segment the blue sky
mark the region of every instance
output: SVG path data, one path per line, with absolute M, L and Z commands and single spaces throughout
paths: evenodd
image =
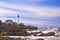
M 17 17 L 18 13 L 20 16 L 20 24 L 21 22 L 27 25 L 41 26 L 43 25 L 44 26 L 60 26 L 60 0 L 0 0 L 0 18 L 4 23 L 5 20 L 10 19 L 17 22 Z

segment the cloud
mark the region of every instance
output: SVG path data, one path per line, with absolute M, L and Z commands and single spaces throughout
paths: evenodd
M 29 20 L 25 19 L 20 19 L 20 23 L 24 23 L 26 25 L 38 26 L 39 28 L 40 26 L 43 27 L 54 26 L 59 27 L 60 25 L 60 23 L 51 23 L 51 20 L 50 22 L 46 21 L 35 21 L 31 20 L 27 19 Z M 10 19 L 16 22 L 17 22 L 17 18 L 10 18 L 4 17 L 2 18 L 1 16 L 0 21 L 1 19 L 4 23 L 7 19 Z
M 12 14 L 17 14 L 15 13 L 17 12 L 13 11 L 6 9 L 0 8 L 0 15 Z
M 6 7 L 9 8 L 18 10 L 22 10 L 33 13 L 34 17 L 35 15 L 38 16 L 60 16 L 60 10 L 59 12 L 60 8 L 59 6 L 59 8 L 57 7 L 53 7 L 55 8 L 51 7 L 53 8 L 47 7 L 38 7 L 26 5 L 27 6 L 23 5 L 18 5 L 20 6 L 7 3 L 1 2 L 0 2 L 0 6 Z M 5 5 L 7 6 L 4 6 Z
M 9 3 L 3 2 L 0 1 L 0 19 L 4 21 L 8 19 L 12 19 L 12 20 L 17 22 L 17 19 L 13 18 L 9 18 L 11 14 L 11 16 L 14 16 L 12 15 L 17 16 L 18 12 L 19 13 L 21 18 L 20 17 L 20 22 L 22 22 L 26 24 L 39 25 L 55 25 L 59 25 L 60 23 L 58 24 L 59 23 L 55 23 L 58 21 L 54 22 L 56 21 L 52 22 L 54 21 L 50 21 L 54 19 L 51 19 L 57 16 L 60 16 L 60 10 L 59 12 L 60 8 L 60 7 L 48 7 L 38 6 L 24 5 L 18 5 Z M 25 17 L 23 20 L 22 17 Z M 29 1 L 33 1 L 35 0 L 31 0 Z M 28 17 L 27 19 L 25 18 Z M 35 20 L 30 20 L 33 19 Z M 36 1 L 37 1 L 38 0 L 36 0 Z M 29 20 L 29 18 L 30 18 L 30 19 Z M 41 19 L 42 19 L 42 20 L 41 21 Z M 54 24 L 52 24 L 52 23 L 53 23 Z M 8 16 L 9 16 L 9 17 L 8 17 Z

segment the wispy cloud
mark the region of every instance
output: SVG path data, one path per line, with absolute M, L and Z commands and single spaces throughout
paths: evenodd
M 19 4 L 17 5 L 17 4 L 7 3 L 7 2 L 2 2 L 2 1 L 0 1 L 0 19 L 4 21 L 8 19 L 12 19 L 14 21 L 18 20 L 16 19 L 17 14 L 19 13 L 21 17 L 20 17 L 20 22 L 26 23 L 25 24 L 33 24 L 33 25 L 46 25 L 47 24 L 47 25 L 59 25 L 60 23 L 59 23 L 60 21 L 59 21 L 60 19 L 58 18 L 58 20 L 56 21 L 57 18 L 56 17 L 58 16 L 58 17 L 60 17 L 60 11 L 59 10 L 60 10 L 60 7 L 45 7 L 45 6 L 43 7 L 43 6 L 23 5 L 22 4 L 20 5 Z M 42 1 L 42 0 L 30 0 L 32 2 Z M 56 19 L 54 19 L 55 17 Z M 10 15 L 12 15 L 10 16 Z M 11 17 L 12 16 L 12 17 Z M 16 19 L 16 20 L 15 20 Z
M 28 6 L 20 5 L 19 6 L 17 5 L 10 4 L 8 3 L 0 2 L 0 6 L 5 7 L 13 9 L 23 11 L 21 10 L 29 12 L 34 13 L 34 15 L 35 15 L 39 16 L 37 15 L 42 16 L 60 16 L 60 10 L 59 12 L 60 8 L 59 6 L 59 8 L 57 7 L 52 8 L 54 7 L 50 8 L 51 7 L 38 7 L 32 6 L 26 5 Z M 4 6 L 4 5 L 5 5 L 6 6 Z

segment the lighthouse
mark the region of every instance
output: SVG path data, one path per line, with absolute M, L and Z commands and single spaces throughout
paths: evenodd
M 19 17 L 20 17 L 18 13 L 17 18 L 17 22 L 19 25 Z

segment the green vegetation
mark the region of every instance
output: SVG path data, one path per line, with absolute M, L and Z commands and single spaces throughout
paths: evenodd
M 29 30 L 37 30 L 37 27 L 33 26 L 27 26 L 23 24 L 25 23 L 19 23 L 19 24 L 15 22 L 14 22 L 11 20 L 7 20 L 3 23 L 0 19 L 0 32 L 2 36 L 25 36 L 30 35 L 26 32 L 27 28 Z
M 0 40 L 7 40 L 7 38 L 5 37 L 1 37 L 1 32 L 0 35 Z

